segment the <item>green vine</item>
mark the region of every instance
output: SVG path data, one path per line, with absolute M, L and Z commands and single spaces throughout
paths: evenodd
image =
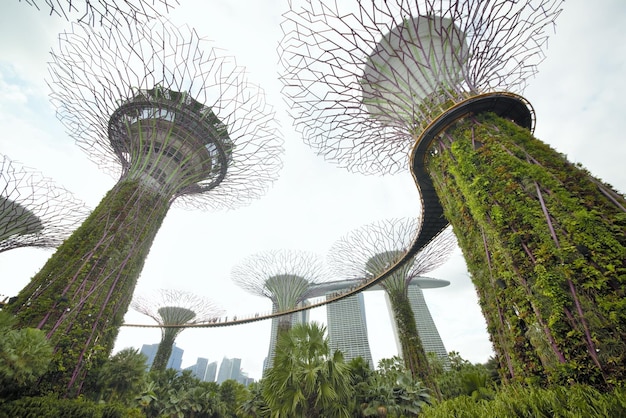
M 611 199 L 606 192 L 610 188 L 518 126 L 493 114 L 482 114 L 458 121 L 434 142 L 437 152 L 431 153 L 427 165 L 446 216 L 453 226 L 477 290 L 493 344 L 502 368 L 503 377 L 537 383 L 582 382 L 604 389 L 626 379 L 626 218 L 624 197 L 611 189 Z
M 169 200 L 163 196 L 145 189 L 138 181 L 122 180 L 108 193 L 84 223 L 67 239 L 21 292 L 11 307 L 17 318 L 19 327 L 36 327 L 44 331 L 54 347 L 55 353 L 50 370 L 40 383 L 41 390 L 62 393 L 72 396 L 80 392 L 90 370 L 96 368 L 108 358 L 124 316 L 129 306 L 136 283 L 155 236 L 169 208 Z

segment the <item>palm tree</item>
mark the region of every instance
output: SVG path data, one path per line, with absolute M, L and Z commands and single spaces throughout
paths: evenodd
M 249 418 L 257 418 L 268 417 L 270 413 L 265 400 L 263 397 L 263 386 L 261 382 L 255 382 L 248 386 L 248 397 L 242 401 L 237 410 L 238 416 Z
M 125 348 L 111 357 L 101 368 L 98 377 L 98 382 L 101 388 L 100 394 L 100 398 L 106 402 L 117 401 L 129 401 L 139 394 L 146 378 L 146 356 L 140 353 L 137 349 L 131 348 Z
M 314 322 L 309 324 L 297 324 L 289 331 L 280 335 L 278 340 L 274 366 L 268 370 L 264 379 L 263 394 L 273 418 L 292 417 L 316 418 L 321 417 L 351 417 L 349 405 L 352 400 L 353 390 L 351 384 L 349 366 L 344 362 L 343 355 L 340 351 L 331 352 L 328 337 L 324 336 L 327 328 Z
M 430 400 L 429 390 L 407 370 L 400 358 L 394 357 L 390 359 L 384 359 L 379 362 L 379 367 L 369 381 L 369 390 L 367 396 L 367 402 L 362 405 L 362 415 L 368 417 L 372 416 L 379 417 L 397 416 L 406 417 L 418 416 L 424 405 L 429 404 Z
M 6 312 L 0 310 L 0 398 L 6 398 L 19 395 L 28 390 L 28 386 L 36 382 L 38 378 L 46 372 L 52 357 L 52 348 L 42 331 L 34 328 L 12 329 L 16 322 L 13 316 Z

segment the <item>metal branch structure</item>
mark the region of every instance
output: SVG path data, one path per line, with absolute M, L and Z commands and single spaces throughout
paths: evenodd
M 150 370 L 165 370 L 177 336 L 184 330 L 184 325 L 196 324 L 215 321 L 224 311 L 215 305 L 212 301 L 189 292 L 173 289 L 161 289 L 150 295 L 137 295 L 130 304 L 133 309 L 151 318 L 162 326 L 161 331 L 162 337 Z
M 531 104 L 521 96 L 527 79 L 537 71 L 550 31 L 561 10 L 562 0 L 485 1 L 403 0 L 362 0 L 352 7 L 314 0 L 293 1 L 283 23 L 284 37 L 279 48 L 283 69 L 284 92 L 303 139 L 325 158 L 353 171 L 364 173 L 394 173 L 409 165 L 421 195 L 423 215 L 420 232 L 409 252 L 418 252 L 451 222 L 477 290 L 504 381 L 554 383 L 581 382 L 605 389 L 626 378 L 626 311 L 622 302 L 626 296 L 626 282 L 621 272 L 626 266 L 626 198 L 532 135 L 535 119 Z
M 375 222 L 352 231 L 337 241 L 330 249 L 328 255 L 328 262 L 332 272 L 340 278 L 370 280 L 378 277 L 401 259 L 413 242 L 419 231 L 419 221 L 409 218 L 399 218 Z M 416 377 L 420 378 L 435 394 L 439 393 L 435 382 L 429 371 L 428 361 L 417 328 L 408 293 L 410 282 L 444 264 L 449 258 L 456 245 L 456 240 L 450 229 L 446 230 L 391 275 L 378 283 L 388 296 L 398 333 L 398 337 L 406 367 Z
M 85 24 L 73 24 L 73 31 L 61 34 L 49 66 L 51 95 L 60 119 L 78 145 L 104 168 L 114 172 L 119 180 L 89 217 L 20 293 L 12 307 L 22 326 L 33 326 L 44 330 L 56 348 L 55 366 L 45 378 L 59 391 L 72 395 L 80 392 L 87 372 L 106 358 L 113 345 L 152 243 L 171 205 L 203 209 L 233 208 L 261 196 L 277 177 L 281 164 L 282 143 L 272 109 L 265 103 L 263 90 L 246 80 L 243 68 L 188 27 L 176 27 L 163 19 L 152 24 L 124 27 L 112 32 L 99 31 Z
M 179 0 L 136 0 L 132 2 L 125 0 L 100 0 L 96 1 L 88 0 L 22 0 L 27 4 L 39 10 L 43 9 L 51 15 L 55 15 L 62 18 L 92 25 L 102 25 L 113 27 L 119 24 L 130 23 L 138 20 L 143 21 L 157 17 L 169 12 L 172 8 L 179 4 Z
M 46 177 L 37 171 L 26 167 L 4 155 L 0 155 L 0 252 L 23 247 L 55 248 L 61 244 L 80 224 L 89 215 L 89 209 L 69 191 L 55 184 L 52 179 Z
M 543 58 L 542 48 L 547 40 L 546 28 L 551 27 L 560 10 L 561 1 L 549 0 L 513 2 L 491 0 L 487 2 L 427 0 L 360 1 L 357 8 L 318 0 L 294 1 L 282 24 L 285 35 L 278 50 L 281 54 L 283 91 L 299 130 L 303 133 L 305 142 L 326 159 L 352 171 L 366 174 L 379 173 L 395 173 L 408 168 L 408 157 L 417 135 L 435 117 L 455 103 L 484 92 L 523 89 L 527 78 L 536 73 L 536 66 Z
M 315 290 L 316 285 L 326 282 L 330 279 L 329 272 L 322 258 L 312 253 L 293 250 L 277 250 L 263 252 L 250 256 L 234 267 L 231 272 L 231 278 L 240 287 L 252 294 L 265 297 L 271 300 L 273 312 L 289 311 L 306 301 Z M 272 319 L 272 333 L 267 361 L 264 369 L 271 367 L 273 360 L 276 342 L 280 333 L 287 332 L 295 319 L 294 314 L 288 314 Z

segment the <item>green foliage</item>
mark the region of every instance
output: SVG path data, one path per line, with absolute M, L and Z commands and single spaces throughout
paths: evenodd
M 414 378 L 398 356 L 380 360 L 378 369 L 360 377 L 360 387 L 357 399 L 357 403 L 354 415 L 359 416 L 400 417 L 410 417 L 419 415 L 422 408 L 431 401 L 429 391 L 421 382 Z
M 45 418 L 136 418 L 142 417 L 141 412 L 136 409 L 128 408 L 115 404 L 99 404 L 82 398 L 70 399 L 57 398 L 56 395 L 48 395 L 43 397 L 25 397 L 6 403 L 0 404 L 0 418 L 26 418 L 30 417 Z
M 244 418 L 265 418 L 270 416 L 270 410 L 263 396 L 263 381 L 259 382 L 256 382 L 249 385 L 246 395 L 237 408 L 237 416 Z
M 157 232 L 169 208 L 169 198 L 144 188 L 136 180 L 122 180 L 103 199 L 99 205 L 75 232 L 64 242 L 9 307 L 16 315 L 20 327 L 39 327 L 47 334 L 56 351 L 49 370 L 40 382 L 40 390 L 76 396 L 83 388 L 90 392 L 97 384 L 95 372 L 88 376 L 89 371 L 98 369 L 107 359 L 112 349 L 120 326 L 130 303 L 136 282 Z
M 626 416 L 626 390 L 622 387 L 606 393 L 600 392 L 592 387 L 583 385 L 575 385 L 567 387 L 557 386 L 546 389 L 534 387 L 523 387 L 516 385 L 508 385 L 497 392 L 493 400 L 478 400 L 468 396 L 461 396 L 424 409 L 422 416 L 426 418 L 445 418 L 454 417 L 458 418 L 481 417 L 507 418 L 524 417 L 568 418 L 591 417 L 619 417 Z
M 16 321 L 7 311 L 0 311 L 0 398 L 14 397 L 28 392 L 27 388 L 46 372 L 52 356 L 52 349 L 43 332 L 34 328 L 12 329 Z
M 263 382 L 263 395 L 273 417 L 349 417 L 353 391 L 350 382 L 350 375 L 348 367 L 344 362 L 342 353 L 338 351 L 331 353 L 328 340 L 325 336 L 325 327 L 315 323 L 297 324 L 288 332 L 279 335 L 273 367 L 267 370 Z
M 234 380 L 230 379 L 221 383 L 219 387 L 219 397 L 225 408 L 225 417 L 236 417 L 236 413 L 238 406 L 242 404 L 248 395 L 248 391 L 246 390 L 245 386 Z
M 495 383 L 489 370 L 484 364 L 473 364 L 468 361 L 463 359 L 457 352 L 449 352 L 450 366 L 447 370 L 439 368 L 440 372 L 435 377 L 443 399 L 451 399 L 456 397 L 465 395 L 478 399 L 491 399 L 493 396 L 493 390 Z M 431 361 L 436 362 L 440 362 L 440 358 L 432 358 Z
M 561 384 L 582 382 L 605 390 L 626 380 L 626 215 L 615 202 L 626 206 L 626 199 L 534 137 L 528 131 L 492 114 L 482 114 L 463 119 L 448 129 L 434 145 L 439 151 L 428 156 L 427 167 L 447 218 L 452 224 L 471 274 L 497 357 L 503 382 L 515 381 L 528 384 Z
M 361 406 L 363 416 L 398 417 L 411 417 L 418 416 L 425 405 L 430 404 L 430 399 L 429 390 L 420 382 L 413 377 L 410 372 L 407 371 L 397 376 L 395 382 L 390 383 L 388 377 L 380 374 L 374 376 L 370 381 L 370 386 L 367 395 L 366 401 Z
M 179 418 L 187 417 L 204 418 L 217 418 L 228 417 L 228 407 L 220 398 L 219 385 L 213 382 L 203 382 L 192 376 L 190 371 L 184 371 L 179 374 L 176 370 L 167 369 L 163 371 L 150 371 L 144 391 L 136 397 L 136 401 L 148 418 L 158 418 L 163 416 Z
M 367 361 L 361 357 L 356 357 L 348 362 L 348 366 L 352 384 L 354 391 L 353 414 L 358 414 L 366 406 L 375 371 L 371 369 Z
M 111 357 L 104 364 L 99 371 L 98 376 L 99 393 L 98 398 L 107 402 L 116 401 L 129 405 L 141 390 L 145 382 L 146 376 L 146 357 L 136 349 L 130 348 L 126 348 Z
M 162 338 L 160 342 L 156 353 L 151 366 L 151 371 L 163 371 L 167 368 L 167 364 L 172 353 L 174 344 L 177 337 L 177 329 L 172 328 L 168 329 L 162 329 Z
M 410 371 L 413 377 L 423 382 L 431 391 L 435 398 L 440 398 L 440 394 L 436 382 L 433 378 L 427 356 L 418 333 L 415 318 L 408 296 L 406 287 L 393 291 L 387 290 L 397 329 L 398 338 L 401 346 L 402 354 L 406 368 Z

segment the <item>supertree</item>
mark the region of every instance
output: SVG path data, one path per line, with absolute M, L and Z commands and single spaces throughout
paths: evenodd
M 329 280 L 329 272 L 322 258 L 312 253 L 294 250 L 273 250 L 255 254 L 246 258 L 232 269 L 231 278 L 239 286 L 252 294 L 269 298 L 272 303 L 272 312 L 287 312 L 304 303 L 311 295 L 314 290 L 314 286 Z M 272 319 L 272 332 L 267 360 L 265 365 L 265 369 L 272 366 L 276 342 L 280 334 L 291 330 L 292 322 L 296 319 L 295 314 L 286 314 Z
M 439 392 L 430 370 L 425 351 L 417 329 L 416 321 L 408 295 L 409 286 L 413 280 L 445 263 L 455 247 L 456 241 L 451 230 L 447 229 L 391 275 L 378 283 L 383 289 L 388 297 L 396 326 L 403 359 L 407 368 L 413 376 L 423 381 L 433 392 L 437 396 Z M 334 243 L 328 253 L 328 262 L 333 274 L 343 278 L 368 280 L 379 276 L 402 258 L 414 240 L 418 232 L 418 222 L 411 218 L 399 218 L 375 222 L 352 231 Z
M 127 0 L 100 0 L 96 1 L 88 0 L 23 0 L 26 4 L 34 7 L 40 11 L 42 7 L 52 14 L 68 20 L 72 20 L 93 25 L 104 25 L 113 27 L 118 24 L 129 23 L 138 20 L 142 21 L 160 16 L 162 12 L 166 13 L 180 2 L 177 0 L 138 0 L 131 2 Z
M 356 172 L 387 173 L 399 171 L 408 161 L 421 194 L 424 224 L 415 247 L 423 245 L 450 221 L 456 234 L 475 285 L 504 378 L 530 382 L 583 382 L 605 387 L 626 379 L 626 310 L 624 306 L 626 254 L 626 203 L 623 196 L 533 136 L 534 113 L 528 102 L 519 95 L 542 59 L 549 29 L 561 10 L 562 0 L 486 1 L 360 1 L 356 10 L 339 10 L 338 6 L 311 0 L 285 13 L 284 37 L 280 48 L 285 92 L 305 141 L 326 158 Z
M 161 327 L 161 340 L 156 354 L 152 363 L 151 370 L 161 371 L 165 370 L 177 336 L 183 331 L 185 325 L 202 323 L 211 321 L 223 314 L 223 310 L 216 306 L 212 301 L 189 292 L 173 289 L 161 289 L 150 295 L 137 295 L 130 304 L 133 309 L 155 320 Z
M 112 32 L 100 32 L 85 24 L 74 24 L 72 32 L 62 34 L 49 67 L 52 96 L 59 117 L 79 146 L 103 167 L 112 170 L 119 179 L 91 215 L 21 291 L 13 307 L 21 326 L 32 326 L 45 330 L 56 349 L 55 366 L 45 380 L 69 395 L 79 392 L 87 371 L 106 358 L 112 347 L 152 243 L 171 205 L 200 208 L 231 208 L 262 195 L 276 177 L 281 165 L 282 139 L 278 136 L 273 111 L 265 104 L 263 90 L 245 80 L 244 70 L 231 57 L 225 56 L 187 27 L 176 28 L 164 20 L 148 25 L 124 27 Z
M 6 156 L 0 154 L 0 252 L 23 247 L 32 247 L 53 248 L 59 246 L 80 224 L 89 215 L 89 209 L 70 192 L 54 183 L 52 179 L 45 177 L 39 172 L 24 166 Z

